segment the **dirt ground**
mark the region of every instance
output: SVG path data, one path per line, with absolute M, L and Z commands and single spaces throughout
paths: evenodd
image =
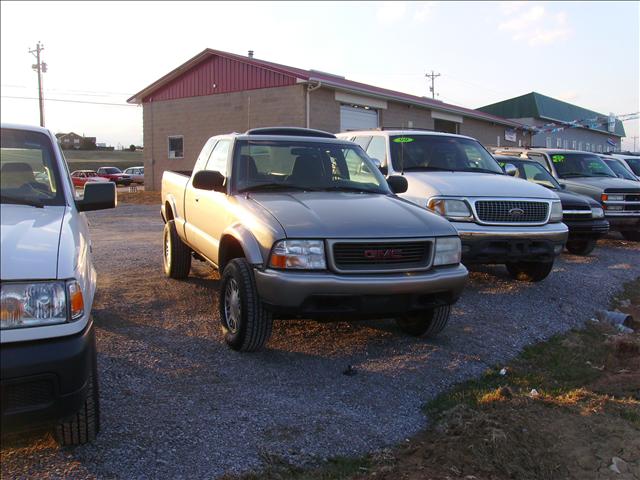
M 148 205 L 158 205 L 158 208 L 160 208 L 161 202 L 161 195 L 159 191 L 139 191 L 134 193 L 124 192 L 118 192 L 117 198 L 119 203 L 127 204 Z

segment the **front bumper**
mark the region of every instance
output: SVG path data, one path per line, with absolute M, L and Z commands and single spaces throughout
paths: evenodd
M 78 411 L 85 401 L 90 373 L 95 366 L 96 347 L 93 324 L 91 320 L 83 331 L 75 335 L 34 341 L 5 343 L 0 346 L 0 383 L 1 401 L 0 406 L 2 430 L 24 430 L 49 424 L 69 416 Z
M 640 231 L 640 214 L 636 213 L 621 214 L 605 211 L 605 219 L 609 222 L 611 231 Z
M 590 238 L 597 239 L 602 237 L 608 233 L 610 228 L 608 220 L 603 219 L 591 219 L 587 220 L 562 220 L 567 226 L 569 230 L 569 238 Z
M 568 236 L 568 227 L 562 223 L 555 223 L 532 227 L 514 226 L 486 226 L 473 223 L 452 222 L 458 232 L 462 242 L 462 263 L 502 263 L 522 261 L 550 262 L 562 252 Z
M 458 299 L 467 281 L 468 273 L 465 267 L 461 265 L 437 267 L 427 271 L 386 274 L 337 274 L 330 272 L 291 272 L 269 269 L 255 270 L 255 279 L 259 295 L 268 308 L 278 314 L 297 316 L 317 316 L 341 314 L 372 317 L 426 310 L 435 306 L 452 304 Z

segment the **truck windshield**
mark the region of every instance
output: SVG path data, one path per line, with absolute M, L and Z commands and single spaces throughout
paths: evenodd
M 392 163 L 395 171 L 427 170 L 455 171 L 502 174 L 504 173 L 490 154 L 475 140 L 463 138 L 437 135 L 412 135 L 408 134 L 400 136 L 390 136 L 390 142 Z
M 635 174 L 640 176 L 640 157 L 638 158 L 634 158 L 626 157 L 625 160 Z
M 1 203 L 23 204 L 36 206 L 51 205 L 64 205 L 64 199 L 58 170 L 50 139 L 47 135 L 37 132 L 15 129 L 3 128 L 1 135 L 0 162 L 0 181 Z
M 618 161 L 613 159 L 604 159 L 604 161 L 618 177 L 630 180 L 637 180 L 632 173 Z
M 602 159 L 592 154 L 572 153 L 563 153 L 561 154 L 550 154 L 550 157 L 560 178 L 583 177 L 616 177 L 616 175 L 605 163 Z
M 237 192 L 275 190 L 337 190 L 388 194 L 390 191 L 384 178 L 359 146 L 333 143 L 286 141 L 237 141 L 233 167 L 234 188 Z

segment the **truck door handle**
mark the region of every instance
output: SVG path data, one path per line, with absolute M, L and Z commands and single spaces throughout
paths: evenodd
M 199 202 L 199 198 L 197 196 L 195 199 L 196 202 Z

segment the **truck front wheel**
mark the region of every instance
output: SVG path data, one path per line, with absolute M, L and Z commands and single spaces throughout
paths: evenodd
M 510 275 L 517 280 L 531 282 L 538 282 L 546 278 L 551 273 L 553 266 L 553 262 L 514 262 L 512 263 L 507 263 L 506 267 Z
M 230 261 L 225 268 L 222 276 L 219 300 L 219 313 L 222 326 L 222 330 L 226 343 L 234 350 L 247 352 L 260 350 L 267 342 L 271 334 L 273 321 L 271 312 L 266 309 L 258 296 L 251 265 L 243 258 L 237 258 Z
M 174 219 L 165 223 L 163 234 L 163 264 L 165 275 L 170 278 L 177 279 L 185 279 L 189 274 L 191 266 L 191 249 L 183 243 L 178 234 L 176 229 Z
M 442 331 L 448 322 L 450 315 L 451 306 L 447 305 L 434 308 L 428 311 L 418 314 L 414 314 L 396 318 L 396 323 L 401 330 L 411 335 L 421 337 L 433 337 Z
M 640 242 L 640 231 L 622 231 L 621 233 L 623 237 L 624 238 L 629 241 L 633 241 Z
M 596 245 L 596 240 L 592 239 L 584 239 L 580 240 L 571 240 L 567 241 L 566 248 L 570 253 L 577 255 L 587 255 L 591 253 L 594 249 Z

